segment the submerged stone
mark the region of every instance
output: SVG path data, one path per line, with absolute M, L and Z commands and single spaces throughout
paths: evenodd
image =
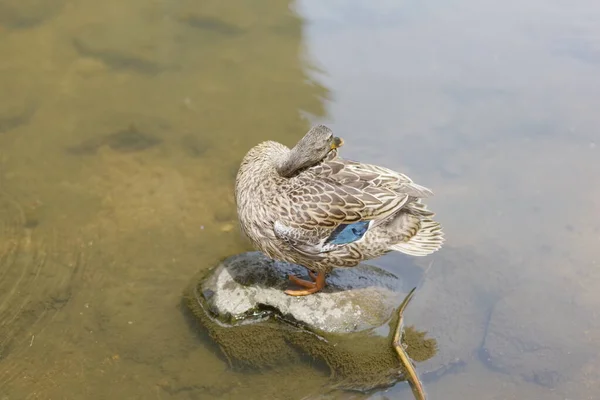
M 89 139 L 75 146 L 70 147 L 67 149 L 69 153 L 79 155 L 94 154 L 103 146 L 107 146 L 116 151 L 126 153 L 131 152 L 142 151 L 155 146 L 161 143 L 161 139 L 147 133 L 141 131 L 132 123 L 129 127 L 117 131 L 113 133 Z
M 219 346 L 232 365 L 256 369 L 269 368 L 302 361 L 307 357 L 324 362 L 330 368 L 332 377 L 338 387 L 360 390 L 389 386 L 402 379 L 404 374 L 391 343 L 397 321 L 396 310 L 408 292 L 399 277 L 379 268 L 363 265 L 352 268 L 336 269 L 328 276 L 326 289 L 310 296 L 292 297 L 283 292 L 290 285 L 288 275 L 293 274 L 308 280 L 306 269 L 296 265 L 271 260 L 259 252 L 250 252 L 229 257 L 190 286 L 185 298 L 189 308 Z M 418 362 L 431 358 L 437 349 L 434 339 L 425 339 L 424 334 L 408 328 L 405 335 L 408 355 Z
M 573 309 L 571 301 L 560 296 L 547 296 L 550 287 L 548 282 L 520 286 L 505 296 L 496 303 L 491 315 L 483 345 L 480 354 L 483 362 L 494 371 L 500 372 L 552 389 L 571 380 L 573 375 L 594 356 L 589 350 L 586 334 L 580 327 L 590 325 L 590 312 L 582 307 Z M 569 292 L 562 283 L 554 289 L 554 293 Z M 568 321 L 563 317 L 568 315 Z
M 18 71 L 7 71 L 2 79 L 0 79 L 0 91 L 5 96 L 3 101 L 0 104 L 0 135 L 10 131 L 28 123 L 32 119 L 37 107 L 30 82 L 27 78 L 19 77 Z M 1 14 L 1 2 L 0 4 L 0 16 Z
M 13 29 L 28 28 L 35 26 L 55 16 L 62 8 L 65 2 L 64 0 L 22 0 L 18 1 L 6 0 L 0 0 L 0 24 Z
M 174 39 L 177 30 L 174 22 L 169 19 L 159 18 L 141 9 L 140 12 L 127 18 L 112 19 L 108 22 L 103 22 L 85 24 L 75 33 L 72 43 L 76 51 L 82 56 L 96 59 L 101 61 L 108 66 L 116 70 L 128 70 L 140 73 L 153 75 L 174 67 L 171 52 L 161 49 L 161 43 L 167 43 Z M 132 29 L 132 27 L 142 27 L 146 29 Z M 177 39 L 172 42 L 177 44 Z

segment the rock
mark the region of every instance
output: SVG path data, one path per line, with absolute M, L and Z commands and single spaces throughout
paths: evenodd
M 0 24 L 13 28 L 28 28 L 40 24 L 45 20 L 54 16 L 61 10 L 64 4 L 64 0 L 22 0 L 18 1 L 6 0 L 0 0 Z
M 256 22 L 257 11 L 262 17 L 260 25 L 263 26 L 267 24 L 271 16 L 275 15 L 279 17 L 278 13 L 273 13 L 268 16 L 258 11 L 256 7 L 246 6 L 240 4 L 235 13 L 231 13 L 225 12 L 225 8 L 220 6 L 206 7 L 198 7 L 195 1 L 188 1 L 186 0 L 181 2 L 173 14 L 174 19 L 192 30 L 191 34 L 196 33 L 200 37 L 206 38 L 210 40 L 220 40 L 238 37 L 248 32 Z
M 336 386 L 364 390 L 392 385 L 403 377 L 403 372 L 391 344 L 397 318 L 395 311 L 408 292 L 398 277 L 379 268 L 363 265 L 347 269 L 336 269 L 328 276 L 326 289 L 310 296 L 290 297 L 283 292 L 289 286 L 288 273 L 308 279 L 306 269 L 300 266 L 271 260 L 259 252 L 247 252 L 227 258 L 205 276 L 191 285 L 185 296 L 187 306 L 206 329 L 213 340 L 217 342 L 232 365 L 254 368 L 270 368 L 300 361 L 308 356 L 323 362 L 329 367 Z M 435 342 L 424 338 L 424 334 L 411 329 L 406 331 L 407 351 L 414 360 L 424 360 L 432 357 L 436 350 Z
M 98 23 L 86 25 L 77 31 L 73 40 L 73 45 L 82 57 L 98 59 L 112 68 L 119 70 L 133 70 L 137 72 L 148 74 L 155 74 L 172 67 L 173 55 L 164 51 L 160 44 L 165 43 L 165 33 L 169 29 L 165 26 L 170 21 L 148 21 L 144 13 L 132 17 L 114 21 L 110 23 Z M 136 26 L 152 27 L 149 29 L 131 29 Z
M 170 125 L 160 118 L 124 113 L 111 113 L 109 118 L 87 119 L 77 126 L 78 135 L 74 144 L 66 146 L 65 150 L 69 155 L 84 156 L 98 154 L 102 148 L 108 148 L 115 152 L 122 153 L 133 153 L 155 148 L 163 143 L 162 137 L 171 129 Z
M 16 71 L 12 71 L 6 74 L 6 78 L 0 81 L 0 91 L 3 93 L 4 99 L 0 104 L 0 134 L 7 132 L 28 123 L 33 116 L 37 107 L 33 98 L 31 84 L 24 75 L 20 77 Z
M 179 17 L 182 22 L 187 24 L 191 27 L 205 33 L 211 33 L 222 36 L 235 36 L 243 34 L 244 30 L 232 24 L 230 24 L 218 18 L 208 17 L 190 14 Z
M 513 268 L 502 252 L 492 246 L 485 252 L 475 251 L 468 248 L 446 246 L 429 260 L 422 259 L 426 267 L 428 262 L 432 263 L 412 301 L 405 313 L 407 324 L 415 323 L 438 342 L 438 351 L 435 357 L 420 365 L 419 370 L 424 381 L 438 379 L 443 375 L 463 370 L 466 366 L 478 364 L 477 355 L 486 334 L 485 327 L 496 300 L 502 296 L 507 284 L 504 275 L 495 271 L 509 271 Z
M 145 132 L 140 131 L 133 123 L 130 126 L 116 131 L 116 132 L 93 138 L 86 140 L 79 144 L 68 148 L 67 151 L 72 154 L 81 155 L 94 154 L 103 146 L 107 146 L 116 151 L 126 153 L 146 150 L 161 143 L 161 139 Z
M 561 296 L 546 297 L 549 290 L 548 284 L 521 286 L 497 302 L 491 315 L 481 354 L 482 361 L 492 369 L 549 388 L 556 388 L 559 383 L 569 382 L 569 376 L 590 360 L 589 347 L 582 326 L 588 326 L 588 315 L 585 310 L 578 308 Z M 569 293 L 565 288 L 556 288 L 556 293 Z
M 256 315 L 257 308 L 275 308 L 283 314 L 292 316 L 295 320 L 325 332 L 344 333 L 361 331 L 379 326 L 386 322 L 407 293 L 402 290 L 402 281 L 390 273 L 366 265 L 351 269 L 336 269 L 328 279 L 328 286 L 325 291 L 314 295 L 294 298 L 285 294 L 284 290 L 289 286 L 288 275 L 293 274 L 308 279 L 305 268 L 291 264 L 275 262 L 258 253 L 250 253 L 232 257 L 222 264 L 214 274 L 202 284 L 203 295 L 208 301 L 211 311 L 217 315 L 228 316 L 228 322 L 244 319 L 251 315 Z

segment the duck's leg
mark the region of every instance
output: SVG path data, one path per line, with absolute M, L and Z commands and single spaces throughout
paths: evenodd
M 292 296 L 303 296 L 315 293 L 321 290 L 325 287 L 325 278 L 326 274 L 322 272 L 318 274 L 315 274 L 309 271 L 309 276 L 315 281 L 313 282 L 301 279 L 293 275 L 289 275 L 289 280 L 298 285 L 307 288 L 303 290 L 286 290 L 285 293 Z
M 308 288 L 312 288 L 316 286 L 316 279 L 317 279 L 316 275 L 311 272 L 309 272 L 310 277 L 313 281 L 306 280 L 299 278 L 298 277 L 293 275 L 289 275 L 289 280 L 299 286 Z

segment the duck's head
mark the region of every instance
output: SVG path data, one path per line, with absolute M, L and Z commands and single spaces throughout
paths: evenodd
M 343 145 L 343 139 L 334 136 L 332 131 L 324 125 L 315 125 L 304 136 L 291 150 L 287 158 L 282 164 L 279 169 L 279 173 L 283 176 L 288 177 L 293 175 L 299 170 L 316 164 L 320 162 L 327 156 L 330 151 L 337 149 Z
M 300 151 L 304 151 L 312 153 L 317 157 L 317 155 L 322 159 L 332 150 L 339 148 L 343 145 L 343 139 L 334 136 L 332 130 L 324 125 L 317 125 L 312 127 L 298 143 L 294 149 Z

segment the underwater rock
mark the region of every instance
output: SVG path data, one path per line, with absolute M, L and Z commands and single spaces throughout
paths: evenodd
M 28 28 L 39 24 L 57 14 L 62 8 L 64 4 L 64 0 L 22 0 L 18 1 L 8 0 L 0 0 L 0 24 L 13 28 Z
M 170 123 L 161 118 L 144 114 L 124 112 L 109 112 L 99 118 L 86 119 L 79 122 L 74 130 L 77 134 L 73 136 L 69 145 L 65 146 L 65 153 L 76 156 L 87 156 L 96 154 L 103 148 L 108 148 L 117 153 L 136 153 L 156 148 L 164 142 L 164 137 L 174 130 Z
M 255 369 L 268 368 L 301 361 L 308 357 L 324 362 L 330 369 L 337 387 L 365 390 L 392 385 L 403 378 L 403 371 L 391 344 L 396 322 L 396 310 L 408 292 L 399 277 L 381 269 L 366 265 L 345 269 L 336 269 L 327 277 L 327 286 L 323 291 L 309 296 L 297 297 L 288 296 L 283 291 L 290 286 L 288 275 L 293 274 L 308 280 L 306 269 L 300 266 L 271 260 L 259 252 L 247 252 L 227 258 L 205 276 L 194 282 L 187 291 L 184 299 L 187 306 L 223 352 L 232 365 Z M 408 355 L 417 362 L 432 357 L 436 350 L 436 342 L 412 328 L 407 328 L 405 336 Z
M 426 331 L 430 337 L 436 338 L 439 349 L 434 358 L 418 366 L 424 383 L 429 379 L 435 380 L 444 375 L 460 372 L 469 365 L 478 365 L 477 356 L 486 334 L 486 324 L 495 303 L 511 286 L 507 282 L 507 278 L 514 267 L 501 250 L 491 246 L 483 251 L 465 247 L 446 246 L 430 259 L 422 259 L 423 266 L 428 269 L 416 295 L 405 312 L 405 318 Z M 433 267 L 427 268 L 427 262 Z
M 133 124 L 127 128 L 118 130 L 114 133 L 92 138 L 84 141 L 78 145 L 66 148 L 68 152 L 75 155 L 80 155 L 95 154 L 101 146 L 107 146 L 116 151 L 126 153 L 131 152 L 142 151 L 160 144 L 162 140 L 150 134 L 141 131 Z
M 20 126 L 28 123 L 35 113 L 36 105 L 33 99 L 30 82 L 23 78 L 15 79 L 17 72 L 6 73 L 6 78 L 0 81 L 0 91 L 3 93 L 4 99 L 0 104 L 0 134 L 10 131 Z
M 165 32 L 169 32 L 167 20 L 152 24 L 142 15 L 138 15 L 132 20 L 128 18 L 107 24 L 94 24 L 86 25 L 78 31 L 73 39 L 73 46 L 81 56 L 98 59 L 112 68 L 119 70 L 132 70 L 146 74 L 155 74 L 172 67 L 173 56 L 161 48 L 161 43 L 169 42 L 165 37 Z M 132 29 L 132 26 L 151 26 L 151 29 Z
M 574 309 L 570 299 L 560 296 L 548 297 L 549 287 L 539 284 L 532 286 L 524 286 L 507 295 L 498 301 L 491 315 L 481 353 L 482 361 L 491 369 L 549 388 L 555 388 L 561 381 L 568 382 L 571 375 L 591 358 L 585 332 L 580 327 L 589 325 L 586 310 Z M 557 288 L 554 293 L 569 293 L 563 288 Z
M 173 14 L 175 20 L 200 34 L 204 37 L 216 40 L 236 37 L 245 34 L 248 27 L 252 26 L 254 19 L 249 17 L 246 13 L 249 9 L 245 10 L 244 7 L 240 7 L 237 13 L 229 13 L 219 12 L 219 7 L 198 7 L 196 1 L 182 1 Z

